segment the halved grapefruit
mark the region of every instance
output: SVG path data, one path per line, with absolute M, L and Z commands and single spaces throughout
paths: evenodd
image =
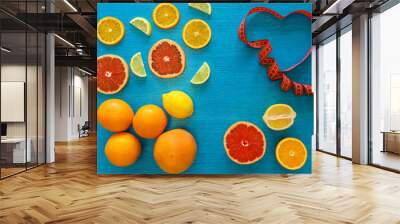
M 124 59 L 116 55 L 104 55 L 97 58 L 97 91 L 106 94 L 114 94 L 118 92 L 123 88 L 124 88 L 127 83 L 129 77 L 129 73 L 128 66 Z
M 173 78 L 178 76 L 182 74 L 185 68 L 186 60 L 185 54 L 182 48 L 175 42 L 171 40 L 167 39 L 162 39 L 155 43 L 152 47 L 149 52 L 148 59 L 148 63 L 151 70 L 155 75 L 161 78 Z
M 245 165 L 252 164 L 260 160 L 264 155 L 266 151 L 266 146 L 267 142 L 263 133 L 255 124 L 248 122 L 240 121 L 232 125 L 231 125 L 225 133 L 224 140 L 224 146 L 228 157 L 234 162 L 238 164 Z

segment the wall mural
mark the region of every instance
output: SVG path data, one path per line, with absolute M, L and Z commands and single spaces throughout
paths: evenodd
M 98 47 L 97 72 L 98 98 L 98 141 L 97 166 L 98 174 L 226 174 L 311 173 L 311 138 L 313 131 L 313 94 L 311 84 L 311 4 L 221 3 L 99 3 L 97 31 Z

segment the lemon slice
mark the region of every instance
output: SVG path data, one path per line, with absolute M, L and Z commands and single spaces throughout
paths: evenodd
M 124 36 L 125 32 L 125 28 L 122 22 L 118 19 L 114 17 L 105 17 L 99 21 L 97 25 L 97 36 L 98 40 L 104 44 L 109 45 L 114 45 L 120 42 Z
M 189 6 L 193 8 L 209 15 L 211 15 L 212 11 L 212 8 L 210 3 L 188 3 Z
M 131 26 L 132 25 L 144 33 L 148 36 L 150 36 L 152 32 L 152 30 L 151 25 L 147 19 L 140 17 L 136 17 L 130 21 Z
M 141 54 L 141 52 L 137 52 L 139 53 L 134 54 L 131 59 L 130 64 L 131 69 L 134 74 L 139 77 L 143 77 L 142 78 L 147 76 L 144 65 L 143 60 Z
M 182 34 L 183 39 L 186 45 L 194 49 L 199 49 L 204 47 L 208 44 L 211 39 L 211 34 L 212 36 L 211 30 L 209 26 L 205 21 L 198 19 L 193 19 L 186 23 L 184 27 Z
M 169 3 L 161 3 L 154 9 L 152 15 L 154 23 L 160 28 L 163 29 L 168 29 L 172 28 L 177 25 L 178 21 L 179 21 L 180 15 L 178 10 L 173 4 Z
M 194 76 L 192 77 L 191 82 L 192 84 L 199 85 L 204 83 L 209 79 L 210 75 L 210 68 L 207 62 L 204 62 L 200 68 L 198 70 Z
M 263 116 L 263 119 L 267 126 L 271 129 L 277 131 L 285 130 L 292 126 L 294 122 L 296 115 L 296 113 L 290 105 L 284 104 L 274 104 L 267 109 Z

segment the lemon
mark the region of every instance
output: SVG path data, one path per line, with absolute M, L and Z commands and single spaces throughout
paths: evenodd
M 211 15 L 212 9 L 212 8 L 210 3 L 188 3 L 189 6 L 193 8 L 209 15 Z
M 136 28 L 144 33 L 148 36 L 150 36 L 152 32 L 151 24 L 150 23 L 147 19 L 140 17 L 136 17 L 130 21 L 130 24 L 134 26 Z
M 296 115 L 296 113 L 290 105 L 284 104 L 274 104 L 267 109 L 263 116 L 263 119 L 267 126 L 271 129 L 277 131 L 285 130 L 293 125 Z
M 143 77 L 142 78 L 147 76 L 144 66 L 143 60 L 141 54 L 141 52 L 137 52 L 139 53 L 134 54 L 131 59 L 130 64 L 131 69 L 134 74 L 139 77 Z
M 176 90 L 175 90 L 162 95 L 163 106 L 170 116 L 180 119 L 184 119 L 189 117 L 192 116 L 194 109 L 193 101 L 189 95 L 182 91 Z
M 114 17 L 105 17 L 98 22 L 97 27 L 97 36 L 98 40 L 104 44 L 109 45 L 114 45 L 120 42 L 124 36 L 125 32 L 125 28 L 122 22 L 118 19 Z
M 204 62 L 203 64 L 196 73 L 191 80 L 191 83 L 197 85 L 205 83 L 209 78 L 210 76 L 210 68 L 207 62 Z
M 159 28 L 164 29 L 168 29 L 172 28 L 178 24 L 180 16 L 178 9 L 172 4 L 170 3 L 161 3 L 153 10 L 152 17 L 154 22 Z
M 210 42 L 212 33 L 211 29 L 208 24 L 204 21 L 200 19 L 193 19 L 186 23 L 186 24 L 183 29 L 182 36 L 183 39 L 186 45 L 194 49 L 199 49 L 204 47 Z

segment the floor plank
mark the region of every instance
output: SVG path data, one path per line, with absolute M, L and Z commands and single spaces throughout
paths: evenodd
M 353 165 L 351 162 L 318 152 L 314 153 L 313 175 L 252 175 L 214 176 L 190 175 L 183 177 L 130 175 L 100 176 L 96 175 L 96 138 L 90 137 L 67 144 L 58 143 L 56 149 L 56 163 L 40 167 L 0 181 L 0 223 L 386 223 L 400 223 L 400 175 L 368 166 Z

